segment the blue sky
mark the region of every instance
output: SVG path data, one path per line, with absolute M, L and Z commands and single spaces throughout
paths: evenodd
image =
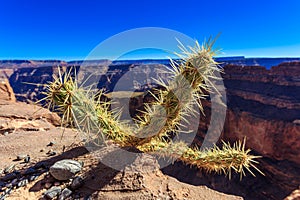
M 128 1 L 100 0 L 52 0 L 32 1 L 2 0 L 0 4 L 0 59 L 62 59 L 66 60 L 83 59 L 102 41 L 120 32 L 135 28 L 146 27 L 161 27 L 175 30 L 201 41 L 205 38 L 221 33 L 216 46 L 222 48 L 224 56 L 243 55 L 249 57 L 300 57 L 300 0 L 294 0 L 204 0 L 189 0 L 179 1 L 175 0 L 169 1 L 165 0 L 132 0 Z

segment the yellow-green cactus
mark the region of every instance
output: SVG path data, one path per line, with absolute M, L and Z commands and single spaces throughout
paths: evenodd
M 179 159 L 187 164 L 196 166 L 209 172 L 224 173 L 230 175 L 232 170 L 241 174 L 241 178 L 245 174 L 243 169 L 247 169 L 252 175 L 251 167 L 261 173 L 255 166 L 257 156 L 249 154 L 250 150 L 245 150 L 245 141 L 236 143 L 231 147 L 228 143 L 223 143 L 223 148 L 215 147 L 201 151 L 197 148 L 192 148 L 183 142 L 179 141 L 173 142 L 169 135 L 182 132 L 183 121 L 188 122 L 185 117 L 195 114 L 194 104 L 202 111 L 201 99 L 205 97 L 205 92 L 213 91 L 218 92 L 211 83 L 211 79 L 216 79 L 213 72 L 221 70 L 212 57 L 216 54 L 212 49 L 213 41 L 209 41 L 201 47 L 197 41 L 195 46 L 188 49 L 181 45 L 182 54 L 177 54 L 182 60 L 178 63 L 170 59 L 172 68 L 167 73 L 171 74 L 172 80 L 165 82 L 157 79 L 157 83 L 162 86 L 163 90 L 156 90 L 154 96 L 155 102 L 151 103 L 145 104 L 145 111 L 136 119 L 137 125 L 133 127 L 119 120 L 118 111 L 110 110 L 110 102 L 100 100 L 103 95 L 102 89 L 95 95 L 87 88 L 78 87 L 77 81 L 70 76 L 70 71 L 63 74 L 59 71 L 59 77 L 54 77 L 54 80 L 47 85 L 46 97 L 44 99 L 52 107 L 62 115 L 62 125 L 74 125 L 91 140 L 99 139 L 102 143 L 105 139 L 109 139 L 122 146 L 133 146 L 144 152 L 151 153 L 164 157 Z

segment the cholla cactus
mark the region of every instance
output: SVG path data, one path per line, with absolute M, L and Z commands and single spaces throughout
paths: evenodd
M 110 110 L 110 102 L 105 101 L 101 101 L 104 94 L 102 90 L 96 95 L 91 92 L 89 88 L 83 88 L 79 87 L 75 79 L 70 76 L 70 71 L 62 75 L 59 69 L 59 77 L 54 77 L 54 81 L 47 85 L 46 97 L 44 99 L 62 115 L 63 124 L 70 124 L 76 127 L 92 141 L 109 139 L 122 146 L 134 146 L 142 151 L 155 154 L 164 157 L 179 159 L 188 164 L 196 166 L 210 172 L 222 173 L 231 175 L 232 170 L 241 174 L 241 178 L 245 174 L 243 169 L 247 169 L 252 175 L 251 167 L 262 173 L 255 166 L 257 156 L 249 155 L 250 150 L 245 150 L 245 142 L 238 141 L 232 146 L 224 142 L 222 148 L 216 147 L 201 151 L 197 148 L 192 148 L 181 141 L 173 142 L 170 135 L 178 134 L 184 131 L 182 122 L 188 122 L 185 117 L 195 114 L 194 105 L 197 105 L 202 112 L 203 108 L 200 100 L 205 97 L 205 92 L 211 91 L 218 92 L 211 81 L 212 79 L 216 79 L 213 72 L 221 70 L 213 58 L 215 52 L 211 49 L 214 42 L 210 40 L 201 47 L 197 41 L 195 47 L 185 48 L 181 43 L 182 54 L 177 54 L 182 60 L 178 63 L 170 59 L 172 68 L 166 73 L 170 73 L 172 80 L 165 82 L 160 79 L 156 82 L 164 88 L 164 90 L 157 90 L 153 96 L 156 99 L 154 103 L 145 104 L 145 111 L 136 119 L 137 125 L 136 127 L 131 126 L 119 120 L 120 113 L 114 110 Z

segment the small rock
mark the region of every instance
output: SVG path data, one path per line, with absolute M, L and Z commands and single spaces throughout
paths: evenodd
M 3 192 L 6 194 L 10 194 L 12 190 L 12 188 L 8 188 Z
M 44 149 L 41 149 L 40 152 L 44 152 Z
M 30 156 L 28 154 L 24 159 L 25 164 L 26 163 L 29 163 L 30 161 Z
M 84 166 L 84 162 L 83 161 L 79 161 L 79 163 L 80 163 L 83 168 Z
M 56 144 L 55 142 L 51 141 L 50 142 L 47 146 L 52 146 Z
M 21 160 L 25 159 L 27 156 L 26 154 L 21 154 L 17 155 L 16 161 L 17 159 L 18 161 Z
M 22 187 L 27 185 L 28 183 L 28 179 L 23 179 L 25 180 L 21 180 L 17 185 L 17 187 Z
M 57 153 L 58 152 L 54 151 L 48 154 L 49 156 L 53 156 L 57 154 Z
M 56 186 L 54 186 L 52 187 L 44 193 L 44 196 L 49 199 L 53 199 L 57 196 L 58 196 L 61 191 L 61 188 Z
M 3 133 L 4 136 L 6 136 L 10 133 L 6 131 L 6 132 Z
M 29 177 L 29 181 L 33 181 L 37 179 L 39 176 L 40 175 L 32 175 Z
M 13 187 L 12 183 L 8 183 L 4 186 L 7 188 L 12 188 Z
M 49 156 L 53 156 L 57 154 L 54 150 L 53 152 L 53 149 L 50 149 L 46 154 Z
M 72 190 L 75 190 L 79 188 L 84 184 L 84 180 L 79 176 L 76 176 L 72 181 L 71 185 L 70 186 Z
M 54 149 L 51 149 L 45 154 L 49 154 L 54 151 L 52 150 Z
M 52 186 L 52 183 L 48 182 L 46 183 L 45 184 L 45 188 L 48 189 Z
M 4 173 L 9 173 L 13 171 L 15 167 L 15 164 L 12 164 L 10 165 L 4 169 Z
M 60 180 L 67 180 L 75 176 L 75 174 L 79 172 L 82 168 L 80 163 L 74 160 L 67 159 L 56 162 L 54 165 L 51 166 L 49 171 L 50 173 L 55 179 Z
M 66 188 L 61 192 L 61 193 L 58 198 L 58 200 L 63 200 L 70 196 L 72 193 L 72 191 L 70 189 Z

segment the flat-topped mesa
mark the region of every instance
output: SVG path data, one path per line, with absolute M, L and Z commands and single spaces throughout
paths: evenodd
M 229 108 L 239 108 L 242 110 L 256 114 L 268 119 L 278 119 L 286 121 L 293 121 L 300 118 L 300 67 L 300 61 L 296 62 L 285 62 L 268 70 L 260 66 L 244 66 L 246 67 L 229 65 L 224 66 L 225 75 L 223 75 L 225 87 L 227 88 L 228 102 Z M 269 111 L 255 112 L 256 108 L 263 107 Z
M 273 83 L 278 85 L 295 86 L 300 86 L 300 61 L 296 61 L 292 62 L 285 62 L 278 65 L 272 67 L 268 70 L 263 66 L 246 66 L 234 65 L 230 64 L 223 67 L 225 72 L 223 75 L 224 79 L 241 80 L 246 80 L 254 82 L 262 82 Z

